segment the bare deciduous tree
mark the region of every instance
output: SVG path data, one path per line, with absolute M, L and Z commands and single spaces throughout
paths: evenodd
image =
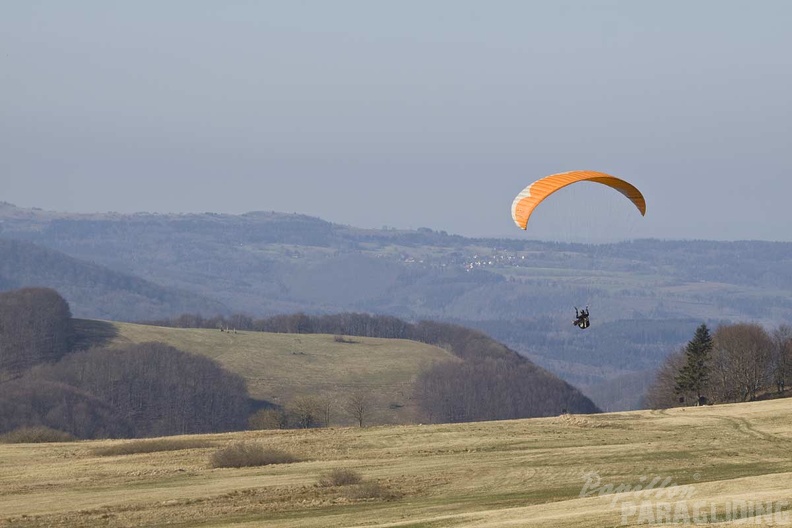
M 358 423 L 359 427 L 363 427 L 366 419 L 369 416 L 371 395 L 368 391 L 358 390 L 349 395 L 346 402 L 345 408 L 348 414 Z
M 321 413 L 321 407 L 320 400 L 313 396 L 305 395 L 295 397 L 287 408 L 290 422 L 294 427 L 301 428 L 308 428 L 315 427 L 319 424 Z
M 792 378 L 792 327 L 788 325 L 781 325 L 773 332 L 773 338 L 775 346 L 773 360 L 773 381 L 779 394 L 784 393 Z
M 721 401 L 747 401 L 755 399 L 759 391 L 767 386 L 771 376 L 774 345 L 772 338 L 760 325 L 743 323 L 719 327 L 713 336 L 715 345 L 713 351 L 713 386 Z
M 677 406 L 685 403 L 692 396 L 689 394 L 679 394 L 676 390 L 677 385 L 676 380 L 678 374 L 686 362 L 686 350 L 683 346 L 668 356 L 657 372 L 656 378 L 647 390 L 645 397 L 645 403 L 648 408 L 653 409 L 667 408 Z
M 325 397 L 319 400 L 318 408 L 319 412 L 319 417 L 324 427 L 329 427 L 331 422 L 331 417 L 336 405 L 336 403 L 334 399 L 327 397 Z

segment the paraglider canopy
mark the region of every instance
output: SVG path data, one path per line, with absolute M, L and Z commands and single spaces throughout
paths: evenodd
M 646 211 L 646 202 L 640 191 L 632 184 L 608 174 L 594 171 L 572 171 L 563 173 L 554 174 L 540 179 L 532 183 L 516 196 L 512 205 L 512 217 L 517 226 L 525 230 L 529 219 L 535 208 L 547 197 L 560 189 L 577 182 L 589 181 L 603 184 L 618 191 L 630 200 L 643 216 Z

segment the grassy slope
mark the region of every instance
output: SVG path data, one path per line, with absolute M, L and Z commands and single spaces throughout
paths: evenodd
M 612 497 L 580 497 L 584 472 L 598 471 L 603 483 L 639 485 L 641 476 L 671 478 L 674 483 L 693 486 L 693 500 L 721 505 L 734 499 L 774 501 L 792 499 L 792 399 L 709 407 L 465 424 L 234 433 L 199 437 L 220 445 L 243 438 L 282 448 L 300 456 L 304 461 L 287 465 L 242 469 L 210 469 L 207 462 L 213 447 L 162 453 L 99 457 L 91 449 L 129 441 L 101 441 L 46 445 L 0 445 L 0 522 L 16 526 L 109 525 L 267 526 L 574 526 L 589 527 L 635 525 L 636 517 L 623 524 L 618 500 L 612 508 Z M 324 470 L 350 466 L 400 496 L 396 499 L 348 500 L 342 488 L 319 488 L 314 485 Z M 655 504 L 669 499 L 649 496 Z
M 305 335 L 246 332 L 231 333 L 205 329 L 178 329 L 123 323 L 113 323 L 119 334 L 111 341 L 116 344 L 133 342 L 160 341 L 186 351 L 211 357 L 228 369 L 241 375 L 247 380 L 251 397 L 285 405 L 295 397 L 301 395 L 316 395 L 336 402 L 332 420 L 339 423 L 347 419 L 340 408 L 353 390 L 366 390 L 374 400 L 372 423 L 406 423 L 411 421 L 414 408 L 410 400 L 413 381 L 417 373 L 438 361 L 456 361 L 455 357 L 441 348 L 406 340 L 355 337 L 349 339 L 352 343 L 337 342 L 332 335 Z

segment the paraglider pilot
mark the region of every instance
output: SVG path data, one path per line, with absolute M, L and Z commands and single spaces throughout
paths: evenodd
M 573 325 L 575 325 L 582 329 L 586 329 L 590 326 L 589 311 L 588 307 L 579 311 L 575 306 L 576 314 L 576 318 L 574 322 L 573 320 Z

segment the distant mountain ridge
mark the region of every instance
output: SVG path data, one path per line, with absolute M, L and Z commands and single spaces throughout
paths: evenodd
M 60 252 L 28 242 L 0 238 L 0 291 L 30 286 L 44 286 L 56 289 L 68 299 L 73 313 L 79 317 L 89 314 L 93 317 L 103 319 L 127 318 L 136 319 L 168 316 L 177 311 L 201 311 L 224 312 L 228 309 L 220 303 L 189 292 L 158 285 L 135 276 L 117 271 L 72 257 Z
M 792 243 L 641 240 L 599 245 L 544 242 L 528 239 L 490 239 L 468 238 L 422 228 L 416 230 L 362 229 L 336 224 L 305 215 L 264 212 L 241 214 L 67 214 L 20 208 L 0 204 L 0 237 L 34 243 L 107 268 L 220 303 L 227 312 L 244 312 L 258 317 L 282 313 L 314 313 L 363 312 L 393 315 L 407 320 L 434 319 L 478 328 L 580 387 L 654 369 L 665 355 L 691 337 L 687 333 L 697 322 L 750 321 L 771 325 L 792 320 Z M 583 333 L 570 325 L 574 306 L 591 305 L 592 327 Z M 114 317 L 120 320 L 139 320 L 137 312 Z M 185 305 L 174 302 L 168 315 L 176 315 Z M 189 311 L 212 315 L 196 303 Z M 102 317 L 86 307 L 83 317 Z
M 474 239 L 421 228 L 417 230 L 361 229 L 331 223 L 305 215 L 258 212 L 239 215 L 211 214 L 68 214 L 18 208 L 7 204 L 0 206 L 0 236 L 25 240 L 167 286 L 179 287 L 224 301 L 230 309 L 263 315 L 294 310 L 321 312 L 367 310 L 411 318 L 434 317 L 462 320 L 520 319 L 567 311 L 583 297 L 607 297 L 595 313 L 598 321 L 640 317 L 684 317 L 779 321 L 792 314 L 792 243 L 645 240 L 605 245 L 568 244 L 512 239 Z

